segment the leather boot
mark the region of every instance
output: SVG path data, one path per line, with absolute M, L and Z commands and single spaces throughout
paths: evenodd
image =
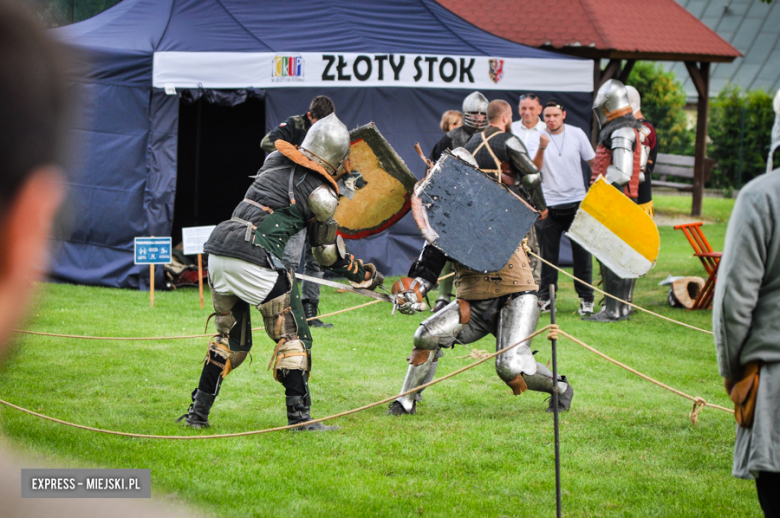
M 312 317 L 316 317 L 318 313 L 318 301 L 309 300 L 309 299 L 302 300 L 302 304 L 304 311 L 305 316 L 308 322 L 309 327 L 322 328 L 332 328 L 333 324 L 323 322 L 320 320 Z
M 337 426 L 328 426 L 321 423 L 305 424 L 312 420 L 310 413 L 310 408 L 306 402 L 306 398 L 302 397 L 287 397 L 287 411 L 288 425 L 293 425 L 302 424 L 293 431 L 328 431 L 341 429 Z
M 186 425 L 195 429 L 208 428 L 210 425 L 208 418 L 211 408 L 215 400 L 216 396 L 204 392 L 197 389 L 192 394 L 192 403 L 189 408 L 187 413 L 178 418 L 175 422 L 179 422 L 186 418 Z

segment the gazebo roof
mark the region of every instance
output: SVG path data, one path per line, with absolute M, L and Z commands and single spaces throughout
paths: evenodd
M 685 61 L 731 62 L 742 54 L 674 0 L 527 0 L 521 3 L 514 0 L 493 0 L 489 2 L 470 0 L 437 0 L 441 5 L 482 29 L 515 42 L 547 50 L 554 50 L 583 57 L 596 58 Z

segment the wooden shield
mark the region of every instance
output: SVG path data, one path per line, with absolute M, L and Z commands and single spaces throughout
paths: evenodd
M 339 233 L 346 239 L 358 239 L 382 232 L 394 224 L 410 210 L 412 193 L 417 180 L 400 157 L 385 139 L 373 123 L 351 130 L 351 147 L 350 162 L 353 169 L 361 172 L 367 185 L 356 192 L 352 199 L 341 198 L 335 217 L 339 224 Z
M 641 277 L 651 270 L 658 257 L 660 246 L 660 238 L 658 230 L 652 218 L 643 210 L 620 191 L 608 183 L 600 175 L 582 202 L 567 235 L 571 239 L 579 244 L 620 277 L 626 279 Z
M 427 178 L 416 187 L 412 205 L 413 215 L 425 239 L 457 262 L 475 271 L 494 272 L 504 267 L 520 245 L 538 216 L 537 212 L 516 194 L 490 178 L 484 173 L 446 151 L 433 168 Z

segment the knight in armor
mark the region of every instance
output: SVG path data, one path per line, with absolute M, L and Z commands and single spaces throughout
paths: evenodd
M 528 259 L 521 244 L 507 264 L 500 271 L 485 273 L 471 270 L 456 262 L 452 263 L 456 272 L 456 300 L 421 323 L 414 336 L 414 343 L 401 393 L 414 389 L 432 380 L 440 359 L 443 355 L 442 348 L 450 348 L 457 344 L 470 344 L 489 334 L 496 336 L 497 351 L 515 344 L 535 331 L 540 314 L 538 287 L 534 280 Z M 498 376 L 518 395 L 528 390 L 552 394 L 556 383 L 559 391 L 559 410 L 569 410 L 574 390 L 564 375 L 554 381 L 552 374 L 543 364 L 535 361 L 531 348 L 531 339 L 520 345 L 498 356 L 495 365 Z M 540 175 L 521 147 L 516 147 L 512 139 L 518 140 L 508 132 L 491 132 L 489 128 L 487 135 L 501 135 L 490 140 L 495 147 L 485 152 L 489 156 L 504 143 L 502 157 L 496 157 L 499 163 L 502 158 L 511 165 L 506 169 L 491 159 L 480 162 L 472 157 L 466 149 L 456 149 L 453 154 L 471 163 L 474 167 L 487 166 L 488 174 L 508 185 L 522 186 L 541 207 L 545 208 Z M 408 277 L 401 280 L 405 303 L 398 308 L 403 314 L 413 314 L 423 308 L 422 297 L 433 287 L 440 272 L 449 258 L 436 247 L 426 243 L 419 257 L 412 265 Z M 394 400 L 387 413 L 393 415 L 415 414 L 420 392 L 413 392 Z M 547 412 L 554 411 L 552 397 Z M 511 107 L 507 104 L 511 121 Z
M 467 96 L 463 101 L 462 110 L 463 114 L 462 125 L 450 130 L 434 147 L 429 156 L 430 161 L 435 163 L 446 149 L 453 150 L 463 146 L 475 135 L 485 130 L 488 126 L 487 113 L 489 104 L 487 98 L 479 92 L 475 91 Z M 431 311 L 435 313 L 451 302 L 453 284 L 452 276 L 439 282 L 439 295 Z M 452 270 L 451 264 L 447 263 L 442 271 L 442 275 L 448 275 Z
M 282 140 L 275 142 L 277 150 L 268 157 L 230 219 L 218 224 L 203 248 L 209 254 L 209 280 L 218 335 L 209 344 L 206 360 L 188 412 L 180 418 L 193 428 L 209 427 L 209 413 L 226 376 L 242 364 L 252 347 L 250 306 L 256 306 L 262 315 L 266 332 L 276 345 L 269 366 L 285 390 L 288 424 L 301 424 L 299 430 L 327 430 L 335 428 L 317 423 L 309 426 L 311 399 L 308 383 L 310 369 L 312 340 L 293 273 L 289 272 L 282 261 L 285 246 L 292 235 L 305 228 L 316 260 L 324 267 L 347 278 L 353 286 L 374 289 L 382 283 L 382 276 L 372 264 L 366 264 L 347 253 L 334 216 L 338 205 L 339 187 L 337 179 L 349 172 L 350 137 L 347 127 L 333 113 L 312 125 L 299 148 Z
M 608 80 L 599 88 L 593 107 L 600 126 L 600 130 L 594 163 L 592 169 L 592 182 L 601 174 L 612 185 L 634 200 L 638 199 L 640 183 L 646 179 L 643 171 L 646 167 L 648 154 L 642 143 L 644 138 L 644 125 L 635 118 L 629 101 L 627 88 L 618 80 Z M 625 301 L 632 302 L 635 279 L 623 279 L 600 262 L 600 267 L 604 291 Z M 628 319 L 631 311 L 631 307 L 610 297 L 605 297 L 604 305 L 598 313 L 582 320 L 598 322 L 613 322 Z
M 335 106 L 332 100 L 326 96 L 320 95 L 311 100 L 308 113 L 289 117 L 266 135 L 262 140 L 260 146 L 267 153 L 273 153 L 276 149 L 275 144 L 277 140 L 282 140 L 296 146 L 300 146 L 312 125 L 321 119 L 335 112 Z M 297 270 L 303 256 L 305 274 L 312 277 L 323 278 L 324 274 L 323 269 L 313 257 L 311 247 L 306 244 L 306 228 L 291 237 L 285 249 L 283 261 L 289 270 L 293 271 Z M 318 284 L 304 280 L 301 287 L 302 295 L 302 304 L 310 327 L 323 328 L 329 328 L 334 326 L 317 318 L 319 310 L 320 289 Z

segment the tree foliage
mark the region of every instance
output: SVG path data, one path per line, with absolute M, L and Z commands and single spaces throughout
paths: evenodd
M 771 95 L 762 89 L 743 91 L 737 86 L 732 85 L 722 90 L 710 103 L 709 136 L 712 142 L 708 147 L 708 155 L 716 161 L 716 166 L 709 183 L 714 187 L 727 188 L 739 188 L 753 178 L 765 172 L 767 157 L 771 140 L 771 134 L 774 117 Z M 740 140 L 742 141 L 742 171 L 740 180 Z M 744 115 L 744 133 L 740 139 L 742 128 Z
M 640 94 L 642 102 L 641 107 L 642 114 L 654 125 L 658 135 L 658 146 L 659 152 L 672 154 L 693 155 L 695 139 L 695 131 L 688 127 L 688 121 L 683 109 L 686 103 L 686 95 L 680 82 L 676 80 L 674 73 L 665 71 L 661 65 L 650 62 L 637 62 L 631 72 L 627 84 L 635 87 Z

